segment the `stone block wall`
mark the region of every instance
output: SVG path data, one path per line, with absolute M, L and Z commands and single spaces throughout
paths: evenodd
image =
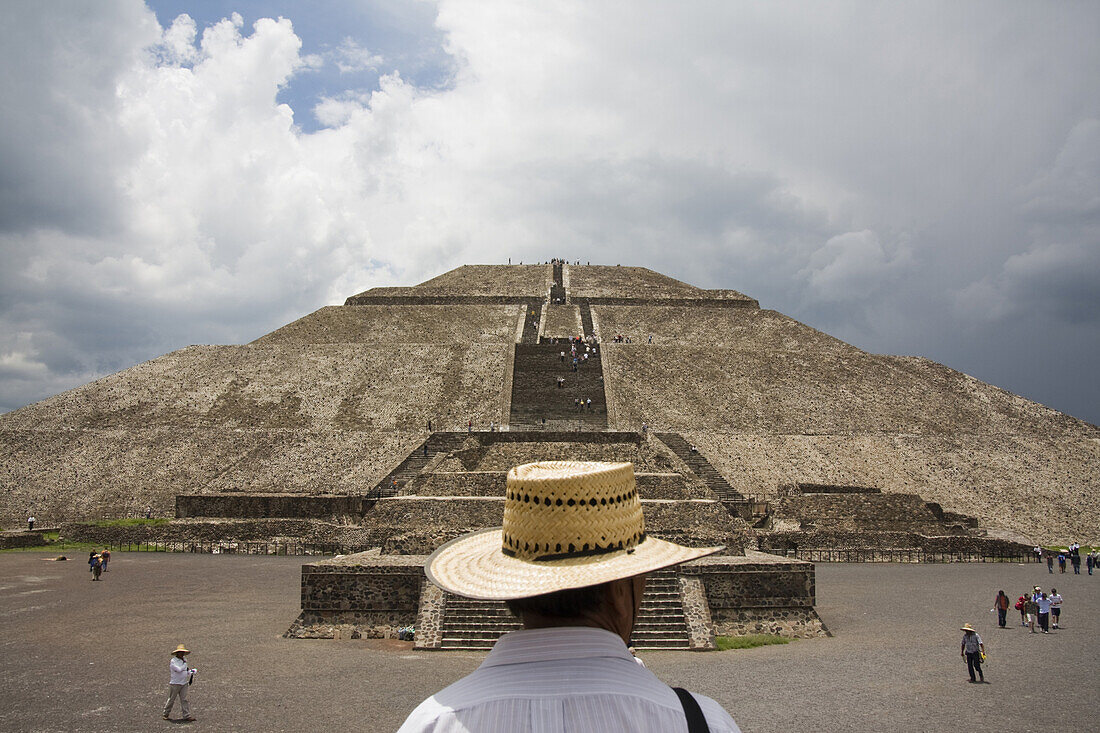
M 362 513 L 362 498 L 356 496 L 308 495 L 310 496 L 281 494 L 267 495 L 236 494 L 195 494 L 191 495 L 176 495 L 176 518 L 201 517 L 240 518 L 320 518 L 346 516 L 355 518 Z
M 402 494 L 407 495 L 428 496 L 501 497 L 505 495 L 507 473 L 502 471 L 480 471 L 478 472 L 435 472 L 422 475 L 411 481 Z
M 936 554 L 949 553 L 995 557 L 1026 555 L 1030 548 L 1022 544 L 1006 540 L 966 534 L 928 536 L 915 532 L 895 531 L 861 531 L 820 530 L 800 532 L 762 532 L 757 539 L 760 551 L 784 554 L 790 550 L 842 550 L 865 551 L 870 559 L 875 551 L 888 550 L 910 550 L 916 553 Z M 862 559 L 858 554 L 852 559 Z
M 416 624 L 424 575 L 423 568 L 424 556 L 391 557 L 384 563 L 370 563 L 377 554 L 366 553 L 302 565 L 302 611 L 284 636 L 294 638 L 353 638 L 360 636 L 370 638 L 396 638 L 398 628 Z
M 889 494 L 861 492 L 816 493 L 781 496 L 772 505 L 775 521 L 798 521 L 805 528 L 864 530 L 942 532 L 944 526 L 929 508 L 921 497 L 913 494 Z
M 418 648 L 437 648 L 445 595 L 427 581 L 422 570 L 426 555 L 385 556 L 372 551 L 304 565 L 302 571 L 302 612 L 284 635 L 295 638 L 395 637 L 398 627 L 416 625 Z M 815 592 L 813 564 L 757 553 L 751 557 L 723 556 L 706 558 L 680 566 L 681 594 L 690 629 L 691 649 L 714 649 L 713 634 L 773 633 L 793 637 L 810 637 L 828 634 L 814 610 Z
M 684 576 L 700 578 L 704 586 L 715 633 L 719 635 L 740 635 L 750 633 L 767 633 L 799 638 L 821 636 L 829 633 L 815 611 L 816 593 L 814 568 L 812 564 L 753 552 L 744 557 L 712 556 L 680 566 Z
M 374 528 L 344 525 L 309 519 L 242 519 L 204 520 L 186 519 L 151 525 L 125 526 L 102 526 L 90 523 L 63 523 L 60 528 L 60 539 L 73 542 L 85 542 L 98 544 L 171 542 L 176 543 L 244 542 L 297 542 L 305 544 L 335 545 L 351 552 L 379 546 L 383 538 Z
M 13 531 L 9 531 L 0 533 L 0 549 L 11 549 L 27 547 L 34 547 L 46 544 L 43 534 L 39 532 Z
M 376 539 L 384 554 L 428 554 L 445 541 L 469 531 L 500 526 L 503 518 L 503 497 L 398 497 L 381 499 L 363 519 L 363 529 Z M 655 536 L 690 546 L 725 545 L 729 554 L 740 554 L 748 540 L 749 532 L 746 523 L 732 517 L 720 502 L 704 500 L 675 501 L 663 500 L 642 500 L 647 532 Z
M 402 491 L 402 495 L 431 496 L 504 497 L 507 483 L 507 473 L 503 471 L 487 471 L 483 472 L 438 472 L 426 474 L 411 481 Z M 681 500 L 695 498 L 707 498 L 705 487 L 688 484 L 682 475 L 677 473 L 636 473 L 635 478 L 639 496 L 643 499 Z

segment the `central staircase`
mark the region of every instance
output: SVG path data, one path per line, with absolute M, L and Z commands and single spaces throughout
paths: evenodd
M 511 430 L 577 430 L 598 431 L 607 430 L 607 415 L 603 373 L 599 345 L 587 360 L 580 359 L 575 373 L 572 368 L 571 344 L 565 341 L 515 345 L 511 407 L 509 422 Z M 592 400 L 591 407 L 581 410 L 576 407 L 574 399 Z M 578 344 L 578 357 L 584 354 L 585 345 Z M 564 379 L 564 386 L 559 388 L 556 381 L 560 377 Z
M 689 650 L 689 635 L 683 610 L 679 579 L 674 570 L 661 570 L 648 575 L 642 603 L 630 642 L 637 650 Z M 512 616 L 503 602 L 472 600 L 447 593 L 441 626 L 441 650 L 485 651 L 489 649 L 502 634 L 522 628 L 519 620 Z

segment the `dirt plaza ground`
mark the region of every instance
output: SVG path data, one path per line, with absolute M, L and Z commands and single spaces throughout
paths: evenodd
M 179 730 L 182 724 L 160 720 L 171 650 L 181 641 L 194 651 L 188 661 L 201 671 L 191 693 L 196 728 L 215 731 L 393 730 L 421 699 L 478 666 L 482 654 L 414 652 L 406 642 L 289 640 L 280 636 L 298 612 L 301 564 L 308 558 L 115 553 L 103 582 L 92 583 L 84 558 L 49 563 L 44 553 L 3 553 L 0 562 L 0 731 L 128 731 Z M 777 731 L 1096 731 L 1100 717 L 1100 576 L 1049 575 L 1040 565 L 962 564 L 958 565 L 818 565 L 818 610 L 835 637 L 725 653 L 646 652 L 645 663 L 663 680 L 714 697 L 730 711 L 746 733 Z M 1003 588 L 1013 599 L 1035 583 L 1047 590 L 1053 582 L 1065 596 L 1064 630 L 1048 635 L 1028 635 L 1011 609 L 1009 629 L 999 630 L 989 610 L 996 591 Z M 958 650 L 963 622 L 973 622 L 988 644 L 987 685 L 970 685 Z

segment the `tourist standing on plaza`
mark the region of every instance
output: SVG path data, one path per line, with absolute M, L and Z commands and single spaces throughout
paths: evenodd
M 1073 569 L 1074 574 L 1080 575 L 1081 558 L 1080 560 L 1079 548 L 1075 547 L 1071 553 L 1070 559 Z
M 1028 627 L 1027 608 L 1028 597 L 1026 594 L 1019 597 L 1014 607 L 1021 613 L 1021 626 Z
M 721 551 L 720 547 L 688 548 L 647 535 L 631 463 L 554 462 L 521 465 L 508 472 L 503 527 L 466 534 L 438 548 L 424 566 L 428 578 L 443 590 L 469 598 L 504 601 L 523 622 L 523 629 L 503 635 L 477 670 L 422 702 L 408 717 L 398 733 L 476 733 L 480 731 L 615 731 L 650 732 L 710 730 L 714 733 L 733 733 L 740 730 L 729 715 L 715 700 L 670 687 L 634 660 L 627 646 L 644 593 L 646 573 Z
M 100 554 L 101 561 L 102 567 L 103 572 L 107 572 L 110 559 L 110 552 L 109 548 L 105 548 Z
M 1087 555 L 1086 563 L 1088 575 L 1093 575 L 1093 570 L 1096 564 L 1096 556 L 1094 550 Z
M 1000 628 L 1006 628 L 1006 618 L 1010 600 L 1003 590 L 1000 590 L 997 597 L 995 598 L 994 607 L 997 611 L 998 617 L 998 623 Z
M 1058 562 L 1059 570 L 1060 574 L 1064 574 L 1066 569 L 1066 556 L 1064 551 L 1059 551 L 1058 558 Z
M 970 683 L 984 682 L 984 675 L 981 667 L 982 657 L 985 651 L 983 641 L 971 624 L 967 623 L 959 630 L 965 631 L 962 641 L 960 655 L 966 659 Z M 978 677 L 974 677 L 976 672 Z
M 1057 592 L 1056 588 L 1052 588 L 1050 597 L 1051 611 L 1053 617 L 1052 622 L 1053 628 L 1057 629 L 1060 628 L 1060 614 L 1063 601 L 1063 597 Z
M 101 556 L 97 554 L 93 551 L 90 556 L 89 561 L 90 569 L 93 575 L 92 580 L 96 581 L 100 580 L 100 576 L 103 568 Z
M 192 682 L 197 669 L 189 668 L 184 657 L 191 652 L 183 644 L 179 644 L 174 652 L 169 664 L 170 674 L 168 697 L 163 709 L 162 718 L 169 721 L 171 711 L 177 698 L 179 699 L 184 722 L 197 720 L 190 714 L 190 705 L 188 697 L 188 689 Z
M 1053 554 L 1048 552 L 1046 555 L 1047 565 L 1048 569 L 1048 573 L 1053 574 L 1053 567 L 1054 561 Z

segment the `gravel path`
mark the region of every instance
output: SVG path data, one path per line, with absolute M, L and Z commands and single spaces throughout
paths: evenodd
M 301 558 L 116 553 L 103 582 L 93 584 L 82 557 L 65 563 L 46 562 L 44 553 L 0 554 L 0 731 L 144 731 L 175 728 L 159 719 L 171 650 L 182 641 L 194 651 L 188 660 L 201 671 L 192 691 L 194 727 L 220 731 L 393 730 L 419 700 L 474 668 L 483 654 L 413 652 L 407 642 L 288 640 L 279 637 L 298 612 Z M 661 679 L 718 698 L 748 733 L 797 730 L 982 731 L 1093 731 L 1100 716 L 1096 677 L 1100 648 L 1100 576 L 1048 575 L 1043 567 L 1010 565 L 818 565 L 819 612 L 835 637 L 726 653 L 647 653 L 644 660 Z M 998 588 L 1015 598 L 1025 587 L 1054 582 L 1066 597 L 1064 630 L 1050 635 L 1031 635 L 1016 625 L 1000 631 L 988 609 Z M 980 630 L 990 654 L 986 685 L 967 685 L 965 665 L 958 656 L 959 626 L 968 620 Z

